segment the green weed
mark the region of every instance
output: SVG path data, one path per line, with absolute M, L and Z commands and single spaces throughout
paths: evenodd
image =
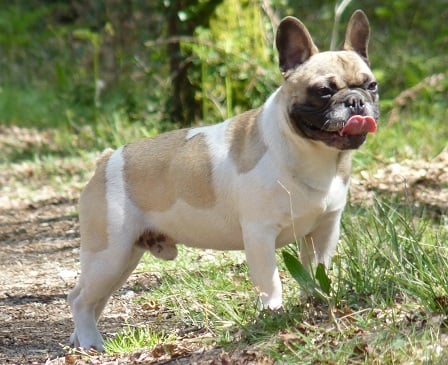
M 166 334 L 146 327 L 134 327 L 128 326 L 125 330 L 118 332 L 113 338 L 109 339 L 105 342 L 105 350 L 109 353 L 130 353 L 145 348 L 151 348 L 159 344 L 175 340 L 175 336 Z
M 331 281 L 326 272 L 325 266 L 321 263 L 318 264 L 315 271 L 310 273 L 300 262 L 296 252 L 290 253 L 286 248 L 282 252 L 284 262 L 286 267 L 291 275 L 298 283 L 306 295 L 313 295 L 323 300 L 328 300 L 331 292 Z
M 448 232 L 445 226 L 435 225 L 431 218 L 423 216 L 419 217 L 414 215 L 410 207 L 390 202 L 378 202 L 369 210 L 365 208 L 350 208 L 343 219 L 344 236 L 341 254 L 344 258 L 339 257 L 341 268 L 345 272 L 340 281 L 341 289 L 345 292 L 338 294 L 358 302 L 358 297 L 369 298 L 370 305 L 374 306 L 394 303 L 397 299 L 415 301 L 429 310 L 436 311 L 448 309 L 439 307 L 440 297 L 448 296 L 448 279 L 445 273 L 448 268 L 448 249 L 446 242 Z

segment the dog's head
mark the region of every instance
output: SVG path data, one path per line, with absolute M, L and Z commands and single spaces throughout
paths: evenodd
M 276 44 L 279 54 L 279 65 L 285 79 L 282 91 L 287 94 L 287 116 L 291 128 L 302 137 L 323 142 L 327 145 L 341 150 L 358 148 L 365 141 L 367 133 L 375 131 L 379 115 L 378 96 L 378 86 L 375 78 L 369 67 L 368 48 L 370 29 L 367 17 L 362 11 L 356 10 L 348 23 L 344 42 L 340 51 L 319 52 L 305 26 L 297 18 L 289 17 L 282 20 L 277 31 Z

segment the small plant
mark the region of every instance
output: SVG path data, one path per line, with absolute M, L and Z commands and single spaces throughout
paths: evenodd
M 176 339 L 174 335 L 169 335 L 162 332 L 156 332 L 147 327 L 132 327 L 129 325 L 125 330 L 116 334 L 116 336 L 106 341 L 105 346 L 106 352 L 111 353 L 129 353 L 144 348 L 151 348 L 162 343 L 173 341 Z
M 282 253 L 282 254 L 286 268 L 292 276 L 299 284 L 306 295 L 312 295 L 326 302 L 330 301 L 331 289 L 331 281 L 326 272 L 325 266 L 321 263 L 318 264 L 314 273 L 310 273 L 299 260 L 296 254 L 291 254 L 286 248 Z

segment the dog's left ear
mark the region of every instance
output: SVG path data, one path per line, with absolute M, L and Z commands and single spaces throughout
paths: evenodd
M 370 35 L 370 27 L 368 19 L 364 12 L 361 10 L 356 10 L 352 15 L 347 26 L 344 43 L 342 47 L 343 50 L 355 51 L 369 64 L 368 55 L 368 46 Z
M 302 22 L 295 18 L 290 16 L 283 19 L 279 25 L 276 36 L 276 46 L 279 53 L 279 66 L 282 73 L 286 79 L 289 75 L 288 71 L 292 71 L 298 66 L 306 61 L 314 54 L 318 53 L 318 49 L 315 45 L 307 29 Z

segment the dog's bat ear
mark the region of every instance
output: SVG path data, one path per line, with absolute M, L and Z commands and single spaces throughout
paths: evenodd
M 314 43 L 307 29 L 302 22 L 293 17 L 286 17 L 280 22 L 276 36 L 276 46 L 279 53 L 279 68 L 286 79 L 288 75 L 288 71 L 292 71 L 298 66 L 306 61 L 314 54 L 318 53 L 318 49 Z
M 364 12 L 361 10 L 356 10 L 352 15 L 348 23 L 345 36 L 345 40 L 342 47 L 343 50 L 355 51 L 369 64 L 368 55 L 368 46 L 370 35 L 370 27 L 368 19 Z

